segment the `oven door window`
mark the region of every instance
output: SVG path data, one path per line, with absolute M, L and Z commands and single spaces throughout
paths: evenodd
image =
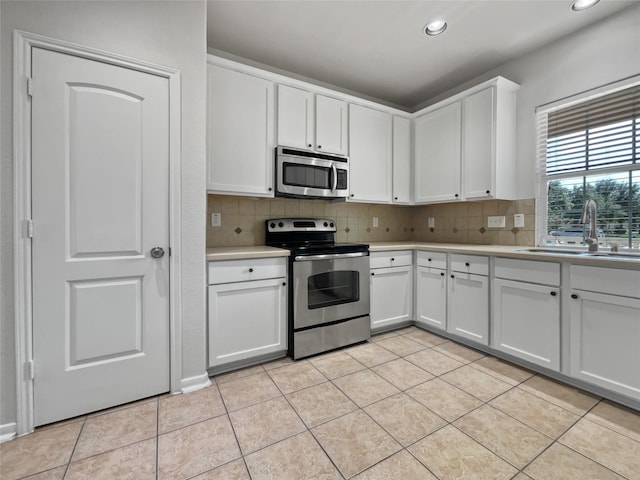
M 322 189 L 331 189 L 331 168 L 319 166 L 297 164 L 285 162 L 283 165 L 283 183 L 286 185 Z
M 359 301 L 360 296 L 359 287 L 359 272 L 346 270 L 347 271 L 334 271 L 313 275 L 308 278 L 308 307 L 310 310 Z

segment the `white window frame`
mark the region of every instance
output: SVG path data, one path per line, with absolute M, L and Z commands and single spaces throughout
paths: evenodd
M 547 119 L 549 113 L 591 100 L 609 94 L 635 86 L 640 84 L 640 74 L 587 91 L 546 104 L 536 107 L 536 171 L 535 236 L 535 246 L 546 247 L 545 238 L 547 234 L 547 210 L 548 194 L 547 185 L 549 180 L 555 178 L 560 179 L 564 176 L 552 175 L 546 175 L 546 143 Z M 630 167 L 626 165 L 605 170 L 606 174 L 616 171 L 625 171 L 640 169 L 640 165 Z M 581 175 L 586 176 L 597 174 L 597 171 L 583 172 L 576 171 L 563 177 L 576 177 Z M 544 137 L 541 136 L 544 131 Z

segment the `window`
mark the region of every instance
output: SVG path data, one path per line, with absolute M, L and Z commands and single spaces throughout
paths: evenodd
M 538 204 L 537 241 L 539 245 L 583 245 L 590 226 L 581 223 L 583 205 L 586 200 L 595 200 L 597 207 L 597 234 L 600 245 L 640 248 L 640 81 L 636 77 L 635 82 L 628 82 L 598 93 L 557 103 L 550 107 L 539 109 L 537 113 L 538 127 Z M 544 212 L 539 208 L 547 206 Z

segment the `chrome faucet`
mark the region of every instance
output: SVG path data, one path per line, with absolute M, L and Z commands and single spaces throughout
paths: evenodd
M 585 202 L 580 223 L 583 224 L 589 224 L 588 234 L 585 234 L 585 242 L 588 246 L 588 252 L 598 252 L 598 241 L 596 225 L 597 208 L 594 200 L 589 199 Z

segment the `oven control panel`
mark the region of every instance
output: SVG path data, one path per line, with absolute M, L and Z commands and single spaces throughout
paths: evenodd
M 336 225 L 334 220 L 321 218 L 279 218 L 275 219 L 270 219 L 266 221 L 267 232 L 336 232 Z

